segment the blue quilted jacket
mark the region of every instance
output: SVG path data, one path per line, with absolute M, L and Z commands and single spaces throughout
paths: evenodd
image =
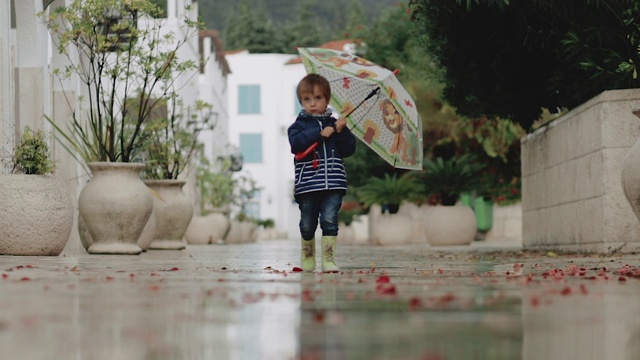
M 296 154 L 304 151 L 315 142 L 320 142 L 315 150 L 302 160 L 294 160 L 295 170 L 295 180 L 294 195 L 315 191 L 326 190 L 347 190 L 347 177 L 344 165 L 343 158 L 350 156 L 356 151 L 356 139 L 346 126 L 340 134 L 336 132 L 328 138 L 324 138 L 320 135 L 320 131 L 327 126 L 335 126 L 336 119 L 331 116 L 329 111 L 322 115 L 315 115 L 309 114 L 302 110 L 292 125 L 288 129 L 288 136 L 292 153 Z

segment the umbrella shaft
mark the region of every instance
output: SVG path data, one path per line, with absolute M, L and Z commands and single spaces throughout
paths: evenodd
M 345 118 L 348 117 L 354 112 L 366 101 L 378 93 L 379 93 L 380 89 L 380 87 L 378 86 L 367 95 L 367 97 L 366 97 L 346 115 L 345 114 Z M 353 127 L 348 130 L 352 130 L 354 126 L 358 123 L 356 123 Z

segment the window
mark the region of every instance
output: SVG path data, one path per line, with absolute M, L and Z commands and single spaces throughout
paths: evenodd
M 297 87 L 298 86 L 294 87 L 294 99 L 295 115 L 299 114 L 302 109 L 302 106 L 301 106 L 297 96 Z
M 239 114 L 258 114 L 261 112 L 260 99 L 260 85 L 239 85 L 239 109 L 238 107 Z
M 243 158 L 244 163 L 262 163 L 262 134 L 240 134 L 239 139 L 240 147 L 240 151 Z

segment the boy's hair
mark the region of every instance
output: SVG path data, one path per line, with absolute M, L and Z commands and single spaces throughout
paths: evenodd
M 297 87 L 297 96 L 300 103 L 301 103 L 301 94 L 306 93 L 313 93 L 315 86 L 318 86 L 321 92 L 325 98 L 328 104 L 331 98 L 331 90 L 330 85 L 327 79 L 322 76 L 318 74 L 308 74 L 302 79 L 300 81 Z

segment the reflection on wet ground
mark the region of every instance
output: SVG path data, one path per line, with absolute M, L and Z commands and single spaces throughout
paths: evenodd
M 397 247 L 341 246 L 336 256 L 343 270 L 341 274 L 302 273 L 293 271 L 299 258 L 297 241 L 276 240 L 251 244 L 190 246 L 181 251 L 150 251 L 139 256 L 111 256 L 87 255 L 51 257 L 0 257 L 2 278 L 0 282 L 0 347 L 14 359 L 519 359 L 640 359 L 640 281 L 640 262 L 634 255 L 577 255 L 476 248 L 435 248 L 419 245 Z

